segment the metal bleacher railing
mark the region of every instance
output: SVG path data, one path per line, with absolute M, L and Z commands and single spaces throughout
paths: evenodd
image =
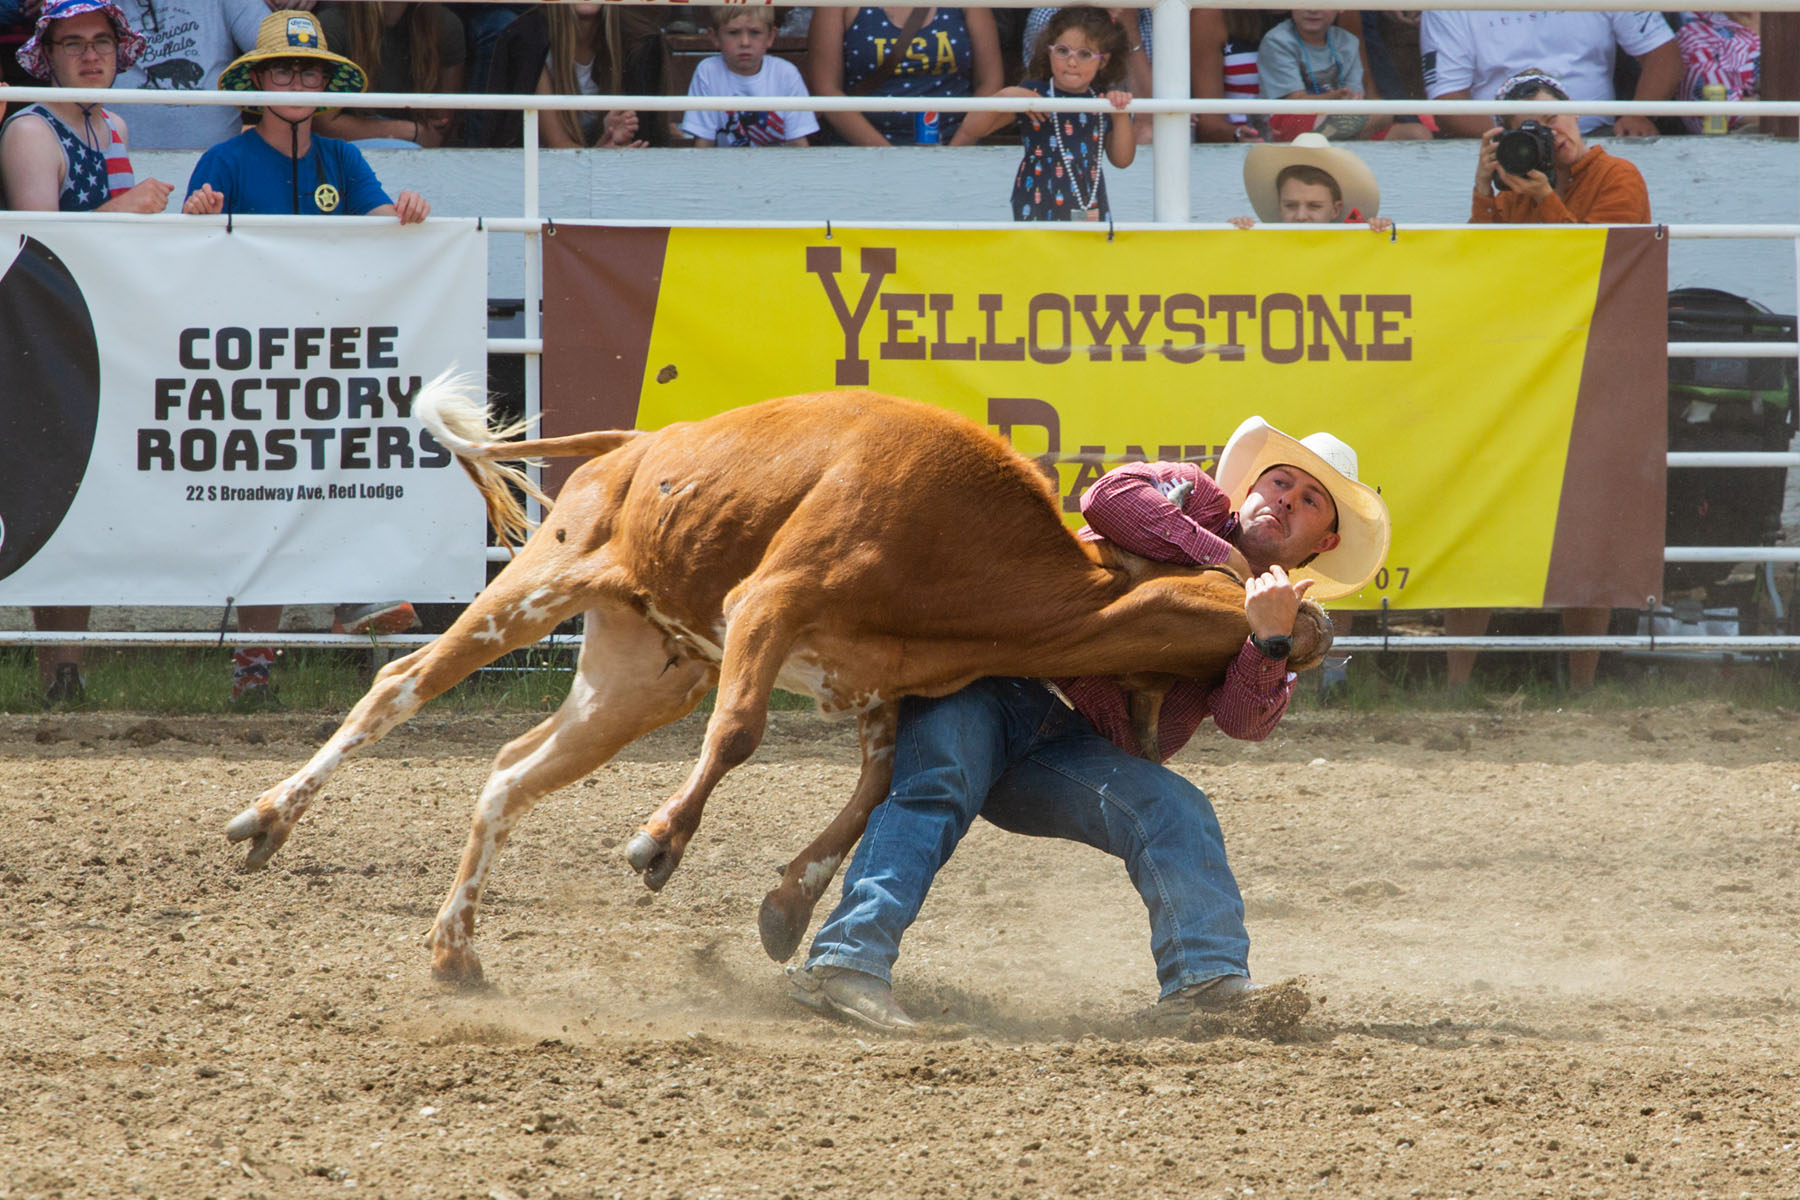
M 489 354 L 526 356 L 525 409 L 533 417 L 540 409 L 535 361 L 543 352 L 539 309 L 542 293 L 540 242 L 545 220 L 540 204 L 537 112 L 544 110 L 671 112 L 755 108 L 776 110 L 914 112 L 926 106 L 917 100 L 864 97 L 745 98 L 650 95 L 542 96 L 364 93 L 330 95 L 331 107 L 504 110 L 524 113 L 520 216 L 483 216 L 484 232 L 525 237 L 524 337 L 488 339 Z M 1189 91 L 1189 8 L 1262 8 L 1248 0 L 1219 0 L 1203 5 L 1184 0 L 1157 0 L 1152 7 L 1152 95 L 1133 99 L 1130 111 L 1152 114 L 1154 147 L 1189 146 L 1193 114 L 1240 113 L 1530 114 L 1603 111 L 1615 115 L 1800 117 L 1800 101 L 1634 102 L 1361 101 L 1193 99 Z M 1384 632 L 1379 636 L 1338 638 L 1340 650 L 1655 650 L 1754 655 L 1800 651 L 1800 635 L 1611 635 L 1599 637 L 1405 636 Z M 152 91 L 13 88 L 5 94 L 11 100 L 237 106 L 273 101 L 297 103 L 296 94 L 157 90 Z M 1192 222 L 1187 155 L 1154 153 L 1152 222 L 1116 224 L 1119 229 L 1217 229 L 1220 224 Z M 202 632 L 0 632 L 0 645 L 80 643 L 99 646 L 206 645 L 220 641 L 219 629 Z M 1800 546 L 1667 546 L 1667 563 L 1760 563 L 1772 586 L 1775 564 L 1800 564 Z M 1800 244 L 1800 222 L 1779 224 L 1676 224 L 1665 227 L 1671 239 L 1758 239 Z M 1675 358 L 1800 358 L 1800 342 L 1670 342 L 1667 353 Z M 1105 100 L 983 98 L 929 100 L 937 111 L 1107 111 Z M 1668 467 L 1800 468 L 1800 452 L 1669 452 Z M 288 647 L 368 647 L 369 638 L 329 634 L 258 634 L 258 641 Z M 1538 7 L 1520 0 L 1440 0 L 1430 8 L 1528 11 Z M 983 221 L 887 222 L 884 227 L 935 229 L 1007 228 L 1010 224 Z M 1562 10 L 1603 11 L 1629 8 L 1618 0 L 1562 0 Z M 812 227 L 813 222 L 715 221 L 717 227 Z M 1763 12 L 1800 12 L 1800 0 L 1765 0 L 1753 7 Z M 383 646 L 406 647 L 431 641 L 428 635 L 400 635 L 380 639 Z M 1415 9 L 1417 0 L 1368 0 L 1362 9 Z M 152 223 L 203 219 L 170 214 L 108 218 Z M 1024 0 L 964 0 L 967 7 L 1030 7 Z M 85 219 L 87 214 L 33 214 L 32 219 Z M 609 0 L 614 3 L 667 4 L 670 0 Z M 667 222 L 622 220 L 616 224 L 660 225 Z M 489 560 L 503 560 L 506 552 L 490 548 Z M 1465 226 L 1424 224 L 1412 228 L 1461 228 Z M 824 0 L 831 6 L 854 7 L 845 0 Z

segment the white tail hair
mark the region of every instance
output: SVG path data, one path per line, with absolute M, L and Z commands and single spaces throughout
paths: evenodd
M 533 524 L 518 493 L 537 499 L 548 511 L 554 504 L 519 463 L 531 461 L 507 445 L 530 427 L 526 419 L 497 424 L 488 404 L 475 398 L 477 382 L 473 375 L 450 367 L 426 384 L 415 397 L 413 411 L 429 433 L 455 456 L 482 494 L 489 521 L 504 544 L 514 546 L 530 534 Z

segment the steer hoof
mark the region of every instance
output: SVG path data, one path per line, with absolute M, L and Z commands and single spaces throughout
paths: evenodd
M 660 891 L 674 872 L 679 860 L 678 856 L 668 847 L 647 833 L 641 831 L 628 841 L 623 851 L 624 856 L 631 867 L 642 875 L 645 886 L 653 891 Z
M 469 949 L 457 949 L 440 946 L 434 949 L 432 969 L 433 977 L 439 981 L 467 990 L 486 990 L 482 966 L 476 953 Z
M 760 908 L 758 919 L 759 936 L 766 953 L 776 962 L 785 962 L 793 956 L 804 936 L 809 924 L 814 904 L 798 890 L 778 886 L 767 893 Z
M 272 819 L 265 819 L 254 806 L 245 810 L 227 824 L 225 831 L 228 840 L 234 843 L 250 839 L 251 843 L 246 859 L 247 869 L 263 868 L 286 841 L 291 826 L 279 824 Z

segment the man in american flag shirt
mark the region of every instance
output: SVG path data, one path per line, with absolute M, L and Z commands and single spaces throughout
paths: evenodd
M 889 796 L 874 812 L 844 878 L 842 899 L 816 935 L 806 965 L 789 971 L 795 999 L 814 1009 L 891 1033 L 919 1028 L 893 997 L 890 975 L 902 935 L 916 917 L 932 882 L 977 814 L 1011 832 L 1085 842 L 1121 860 L 1147 908 L 1160 988 L 1159 1016 L 1225 1011 L 1253 998 L 1241 896 L 1227 862 L 1222 833 L 1206 795 L 1179 774 L 1143 758 L 1129 718 L 1126 692 L 1110 677 L 1071 679 L 988 678 L 946 697 L 903 700 Z M 1252 632 L 1218 687 L 1187 680 L 1169 693 L 1160 711 L 1159 742 L 1165 756 L 1177 753 L 1209 715 L 1227 736 L 1256 741 L 1269 735 L 1286 709 L 1294 676 L 1286 668 L 1293 624 L 1302 596 L 1329 599 L 1354 593 L 1372 578 L 1387 553 L 1389 517 L 1376 491 L 1357 481 L 1356 452 L 1329 433 L 1294 439 L 1254 417 L 1241 424 L 1220 455 L 1215 481 L 1192 463 L 1130 463 L 1103 476 L 1082 498 L 1085 539 L 1104 538 L 1147 559 L 1188 564 L 1226 564 L 1246 580 L 1245 616 Z

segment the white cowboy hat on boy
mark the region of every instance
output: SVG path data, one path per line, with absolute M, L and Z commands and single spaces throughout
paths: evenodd
M 1260 220 L 1279 223 L 1281 216 L 1276 180 L 1285 168 L 1298 165 L 1312 166 L 1329 174 L 1338 183 L 1346 215 L 1354 209 L 1365 219 L 1377 215 L 1380 202 L 1380 190 L 1373 174 L 1355 153 L 1333 146 L 1323 134 L 1305 131 L 1287 143 L 1253 145 L 1245 157 L 1243 172 L 1245 190 Z
M 1388 552 L 1391 526 L 1385 503 L 1375 490 L 1357 480 L 1357 455 L 1353 448 L 1329 433 L 1319 432 L 1298 440 L 1276 429 L 1259 417 L 1250 417 L 1239 426 L 1222 450 L 1215 474 L 1216 485 L 1227 494 L 1234 509 L 1240 507 L 1257 480 L 1269 469 L 1282 465 L 1292 466 L 1312 476 L 1331 496 L 1337 508 L 1339 544 L 1288 574 L 1293 579 L 1311 578 L 1315 581 L 1309 595 L 1318 600 L 1334 599 L 1357 592 L 1375 576 Z

